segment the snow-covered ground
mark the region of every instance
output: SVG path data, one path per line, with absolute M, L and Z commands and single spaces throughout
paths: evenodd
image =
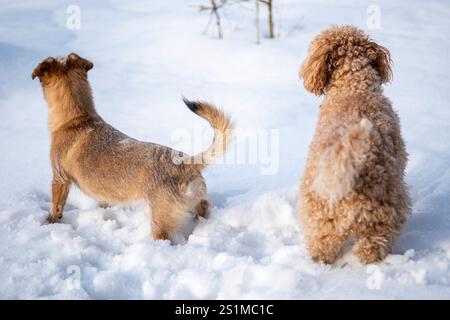
M 260 45 L 255 44 L 252 5 L 229 7 L 223 16 L 225 40 L 217 40 L 213 28 L 202 34 L 210 16 L 194 7 L 206 0 L 135 1 L 76 1 L 81 11 L 81 30 L 71 30 L 66 27 L 67 9 L 74 1 L 25 1 L 1 0 L 0 8 L 0 298 L 74 298 L 87 299 L 110 298 L 140 299 L 205 298 L 389 298 L 450 298 L 450 59 L 450 5 L 447 0 L 377 1 L 275 0 L 276 40 L 263 39 Z M 371 36 L 391 50 L 394 62 L 394 81 L 384 89 L 401 116 L 403 132 L 410 155 L 407 178 L 414 201 L 414 212 L 395 245 L 394 252 L 382 263 L 366 267 L 361 265 L 349 251 L 333 266 L 314 263 L 307 254 L 295 210 L 298 185 L 321 100 L 306 92 L 299 81 L 297 71 L 313 36 L 331 24 L 354 24 L 367 31 Z M 90 77 L 99 113 L 114 126 L 136 138 L 179 148 L 192 153 L 203 149 L 202 145 L 192 148 L 173 139 L 177 132 L 200 133 L 211 139 L 212 133 L 205 121 L 190 113 L 181 102 L 181 97 L 205 99 L 219 104 L 234 118 L 237 128 L 245 130 L 266 130 L 274 140 L 271 164 L 276 174 L 260 174 L 268 164 L 261 157 L 256 164 L 225 164 L 208 167 L 205 175 L 214 206 L 211 219 L 200 223 L 184 245 L 171 246 L 166 242 L 151 241 L 149 223 L 143 207 L 98 209 L 94 201 L 73 189 L 61 224 L 45 224 L 50 202 L 49 136 L 47 130 L 47 110 L 38 81 L 31 81 L 31 71 L 44 57 L 69 54 L 72 50 L 96 63 Z M 375 3 L 381 10 L 381 29 L 369 29 L 367 8 Z

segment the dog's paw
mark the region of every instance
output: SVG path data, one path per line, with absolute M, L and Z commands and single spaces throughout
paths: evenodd
M 336 259 L 332 257 L 321 255 L 312 255 L 311 257 L 314 262 L 319 263 L 323 263 L 329 265 L 334 263 Z
M 47 218 L 47 222 L 51 224 L 55 223 L 59 223 L 62 217 L 63 216 L 57 216 L 50 214 L 49 215 Z
M 312 260 L 319 263 L 330 264 L 332 264 L 341 256 L 342 252 L 340 247 L 338 246 L 334 246 L 326 245 L 322 243 L 317 243 L 309 246 L 309 250 Z
M 358 241 L 353 249 L 354 253 L 358 256 L 359 259 L 362 264 L 367 264 L 376 263 L 382 261 L 390 251 L 390 244 L 388 240 L 382 237 L 372 237 L 370 238 L 363 238 Z
M 112 205 L 111 204 L 107 202 L 102 201 L 100 202 L 99 202 L 98 206 L 103 209 L 107 209 L 112 207 Z

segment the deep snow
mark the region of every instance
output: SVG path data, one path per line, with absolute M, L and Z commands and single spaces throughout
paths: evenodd
M 201 34 L 208 21 L 208 13 L 199 13 L 194 6 L 203 0 L 137 1 L 79 1 L 81 12 L 81 30 L 68 30 L 66 25 L 68 1 L 0 1 L 0 273 L 0 298 L 126 298 L 320 298 L 450 298 L 450 107 L 450 63 L 447 54 L 450 50 L 450 4 L 446 1 L 319 1 L 275 0 L 276 40 L 263 39 L 259 46 L 254 43 L 253 11 L 234 6 L 225 11 L 225 39 L 217 41 L 213 27 L 207 34 Z M 356 24 L 391 50 L 394 62 L 394 81 L 384 89 L 401 116 L 403 132 L 410 155 L 407 178 L 413 198 L 414 212 L 395 245 L 394 251 L 383 263 L 363 267 L 349 251 L 332 267 L 312 262 L 305 249 L 295 210 L 298 185 L 321 99 L 306 92 L 298 79 L 298 68 L 314 35 L 331 24 Z M 143 207 L 99 209 L 94 202 L 76 190 L 72 191 L 62 224 L 47 225 L 45 220 L 50 204 L 49 138 L 46 125 L 47 110 L 38 81 L 31 81 L 31 71 L 44 57 L 69 54 L 73 50 L 96 64 L 90 75 L 98 112 L 111 124 L 135 138 L 180 148 L 191 153 L 200 151 L 203 146 L 189 147 L 174 140 L 174 131 L 200 132 L 211 140 L 212 133 L 205 121 L 190 113 L 181 102 L 181 95 L 213 101 L 223 107 L 234 119 L 238 129 L 275 129 L 279 135 L 279 171 L 273 175 L 261 175 L 262 164 L 226 164 L 208 167 L 205 174 L 214 208 L 211 219 L 201 222 L 185 244 L 176 246 L 151 240 L 148 220 Z M 367 6 L 377 3 L 381 10 L 381 29 L 367 29 Z

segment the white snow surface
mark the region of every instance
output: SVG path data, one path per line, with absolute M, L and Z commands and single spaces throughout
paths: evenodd
M 378 1 L 275 0 L 276 40 L 264 39 L 256 46 L 252 5 L 232 6 L 224 11 L 224 40 L 217 40 L 213 26 L 203 35 L 209 16 L 195 7 L 204 0 L 136 1 L 77 1 L 81 10 L 81 30 L 69 30 L 66 26 L 68 1 L 2 1 L 0 8 L 0 298 L 5 299 L 226 299 L 347 299 L 450 298 L 450 59 L 450 3 L 444 0 Z M 381 263 L 363 267 L 349 250 L 332 266 L 313 262 L 306 251 L 303 235 L 299 230 L 296 209 L 298 187 L 321 100 L 305 91 L 298 77 L 298 69 L 315 34 L 332 24 L 353 24 L 363 29 L 379 42 L 390 49 L 394 63 L 394 81 L 384 88 L 401 118 L 402 130 L 410 156 L 407 177 L 414 204 L 413 213 L 395 244 L 393 252 Z M 61 224 L 45 223 L 50 204 L 49 136 L 47 126 L 47 109 L 38 80 L 31 81 L 31 70 L 47 56 L 65 55 L 75 52 L 95 62 L 90 78 L 98 111 L 112 125 L 135 138 L 180 148 L 171 136 L 176 129 L 191 132 L 201 129 L 209 142 L 213 134 L 207 123 L 190 112 L 181 101 L 182 95 L 192 99 L 204 99 L 218 104 L 233 117 L 238 129 L 279 129 L 279 171 L 272 175 L 262 175 L 258 164 L 212 165 L 204 172 L 213 206 L 211 218 L 200 222 L 184 244 L 171 246 L 167 241 L 152 241 L 147 214 L 143 206 L 130 206 L 102 209 L 78 190 L 72 190 Z M 369 29 L 366 24 L 368 5 L 377 4 L 381 11 L 381 29 Z M 194 150 L 184 150 L 191 153 L 201 151 L 202 145 Z

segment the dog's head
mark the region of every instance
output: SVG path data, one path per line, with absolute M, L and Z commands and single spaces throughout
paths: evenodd
M 87 78 L 87 72 L 93 68 L 93 63 L 86 59 L 85 59 L 74 53 L 70 53 L 67 57 L 49 57 L 43 61 L 33 70 L 32 75 L 32 79 L 38 77 L 43 85 L 51 83 L 53 79 L 56 79 L 64 75 L 74 76 L 79 77 L 83 77 Z
M 343 72 L 353 72 L 369 66 L 376 70 L 382 83 L 389 82 L 392 76 L 390 53 L 386 48 L 375 43 L 362 31 L 352 26 L 334 26 L 321 32 L 312 42 L 309 48 L 308 56 L 300 69 L 300 75 L 303 79 L 305 88 L 309 91 L 317 95 L 324 94 L 331 77 L 336 70 L 340 70 Z

